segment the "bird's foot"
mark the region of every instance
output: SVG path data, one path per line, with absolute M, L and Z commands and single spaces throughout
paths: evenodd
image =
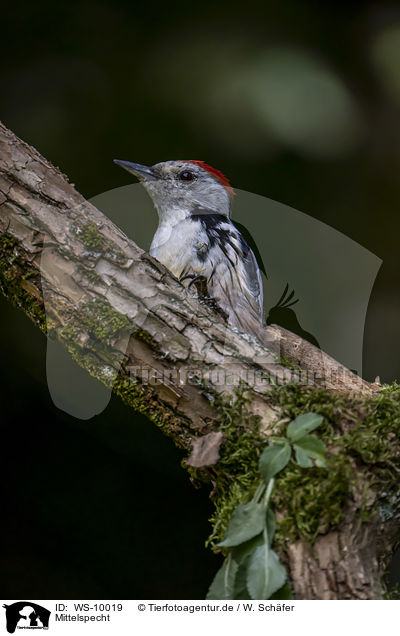
M 193 284 L 196 289 L 198 298 L 201 303 L 207 306 L 222 317 L 224 321 L 227 321 L 228 316 L 219 306 L 217 302 L 214 298 L 209 295 L 207 284 L 207 280 L 205 276 L 196 274 L 188 274 L 180 277 L 180 283 L 187 279 L 191 279 L 188 288 L 189 290 Z

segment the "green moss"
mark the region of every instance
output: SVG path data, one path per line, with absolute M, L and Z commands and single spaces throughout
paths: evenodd
M 282 356 L 281 356 L 278 361 L 280 365 L 295 371 L 300 371 L 301 367 L 296 363 Z
M 219 397 L 215 398 L 213 405 L 218 412 L 216 425 L 225 437 L 220 453 L 220 459 L 215 467 L 216 485 L 212 494 L 212 498 L 215 504 L 215 511 L 210 520 L 213 526 L 212 532 L 207 542 L 216 552 L 220 551 L 216 544 L 222 540 L 232 512 L 239 504 L 245 501 L 253 494 L 259 480 L 258 469 L 258 460 L 262 449 L 265 444 L 265 438 L 259 433 L 258 426 L 259 418 L 249 414 L 247 408 L 249 400 L 246 396 L 244 386 L 236 390 L 236 397 L 233 404 Z
M 104 283 L 101 277 L 93 270 L 85 269 L 84 274 L 89 283 L 93 284 L 94 285 L 100 285 L 104 284 Z
M 376 465 L 386 464 L 400 458 L 393 455 L 393 444 L 400 436 L 400 386 L 396 384 L 373 396 L 364 408 L 365 412 L 364 417 L 347 434 L 345 438 L 345 447 L 351 452 L 359 457 L 365 464 Z
M 293 459 L 276 481 L 273 497 L 274 506 L 279 515 L 277 538 L 278 543 L 301 536 L 313 541 L 317 535 L 340 521 L 343 503 L 349 495 L 352 470 L 350 463 L 344 455 L 331 456 L 328 469 L 315 468 L 301 469 Z M 213 496 L 217 508 L 211 519 L 214 528 L 208 541 L 216 552 L 220 549 L 215 545 L 222 539 L 230 517 L 236 506 L 250 499 L 260 480 L 258 465 L 259 456 L 268 441 L 259 432 L 255 421 L 249 422 L 246 413 L 247 400 L 241 390 L 232 404 L 215 402 L 219 410 L 218 427 L 228 438 L 222 449 L 221 459 L 216 468 L 219 473 L 218 487 Z M 329 447 L 336 423 L 351 406 L 341 396 L 335 396 L 325 391 L 296 384 L 273 388 L 270 394 L 271 404 L 282 408 L 282 417 L 293 419 L 298 415 L 310 411 L 321 413 L 326 418 L 319 435 Z M 285 434 L 287 423 L 278 426 L 277 434 Z M 230 481 L 224 476 L 233 476 Z
M 68 323 L 61 329 L 52 329 L 48 336 L 54 338 L 59 338 L 79 365 L 100 381 L 114 390 L 122 399 L 136 410 L 146 415 L 160 427 L 166 434 L 176 437 L 181 428 L 181 416 L 177 417 L 172 409 L 161 403 L 150 389 L 134 379 L 130 379 L 123 370 L 118 376 L 117 372 L 121 364 L 121 352 L 113 348 L 114 342 L 123 334 L 134 330 L 132 322 L 124 315 L 114 310 L 108 302 L 101 297 L 88 302 L 79 311 L 79 318 L 72 314 Z M 11 235 L 6 233 L 0 236 L 0 289 L 14 305 L 21 308 L 46 332 L 45 310 L 43 302 L 27 292 L 21 286 L 21 281 L 29 282 L 40 288 L 40 274 L 30 263 L 25 261 L 18 248 L 18 241 Z M 96 248 L 100 247 L 100 242 L 96 240 L 96 229 L 90 226 L 85 229 L 84 238 L 87 247 Z M 157 344 L 146 330 L 140 329 L 135 332 L 136 337 L 146 342 L 151 346 L 157 348 Z M 178 445 L 187 450 L 191 448 L 191 437 L 182 431 L 176 440 Z M 95 273 L 88 272 L 93 275 L 93 281 L 97 282 Z
M 275 543 L 282 548 L 290 541 L 302 538 L 312 543 L 317 537 L 340 524 L 346 502 L 355 494 L 360 502 L 360 521 L 366 521 L 376 514 L 386 518 L 398 512 L 400 496 L 397 492 L 399 461 L 397 440 L 400 435 L 400 387 L 395 384 L 376 394 L 366 397 L 355 397 L 304 385 L 295 384 L 272 388 L 269 394 L 271 404 L 280 408 L 284 422 L 277 427 L 280 434 L 285 434 L 287 421 L 311 410 L 324 416 L 324 422 L 318 430 L 318 437 L 326 444 L 328 464 L 326 468 L 300 468 L 293 459 L 276 479 L 272 500 L 278 521 Z M 218 552 L 216 543 L 222 539 L 233 509 L 239 504 L 250 499 L 259 480 L 258 458 L 266 443 L 265 438 L 261 438 L 255 423 L 247 420 L 244 395 L 239 393 L 234 403 L 222 405 L 219 427 L 227 437 L 220 461 L 215 468 L 218 474 L 217 486 L 212 495 L 217 507 L 212 518 L 213 529 L 208 542 Z
M 20 308 L 37 324 L 42 331 L 46 332 L 46 319 L 43 300 L 38 298 L 33 292 L 35 288 L 40 290 L 41 284 L 40 274 L 37 269 L 24 259 L 19 249 L 18 241 L 11 234 L 5 233 L 0 236 L 0 291 L 15 307 Z M 32 293 L 30 293 L 29 285 L 21 286 L 21 281 L 29 282 L 32 286 Z
M 126 375 L 119 375 L 113 384 L 113 389 L 115 393 L 121 397 L 124 402 L 139 412 L 145 415 L 152 421 L 167 435 L 173 438 L 176 445 L 186 451 L 190 450 L 192 442 L 192 437 L 182 427 L 182 416 L 177 417 L 173 409 L 164 405 L 152 391 L 150 387 L 143 384 L 137 379 L 127 377 Z
M 132 330 L 132 324 L 129 318 L 113 309 L 108 301 L 98 298 L 87 302 L 80 311 L 77 319 L 71 316 L 71 321 L 60 330 L 60 339 L 66 344 L 79 341 L 80 333 L 89 334 L 90 339 L 85 346 L 98 350 L 98 345 L 101 344 L 109 347 L 113 340 L 120 335 L 120 332 Z
M 103 257 L 119 264 L 124 264 L 127 260 L 123 252 L 119 249 L 115 243 L 108 239 L 100 232 L 96 223 L 92 222 L 82 226 L 75 226 L 74 229 L 76 235 L 89 252 L 102 253 Z
M 112 308 L 109 302 L 102 299 L 97 299 L 87 303 L 82 312 L 84 324 L 93 334 L 97 338 L 101 341 L 106 342 L 113 338 L 121 331 L 130 329 L 132 325 L 130 320 L 124 315 L 119 313 Z
M 303 413 L 312 411 L 323 415 L 327 422 L 335 426 L 344 416 L 354 420 L 354 409 L 356 405 L 356 401 L 349 396 L 324 389 L 300 384 L 289 384 L 278 387 L 272 387 L 269 396 L 271 403 L 281 408 L 284 417 L 292 419 Z M 329 431 L 333 432 L 332 427 Z
M 400 586 L 399 584 L 395 584 L 392 588 L 387 590 L 384 596 L 384 600 L 400 600 Z
M 43 299 L 38 297 L 34 294 L 35 288 L 40 290 L 41 284 L 40 272 L 23 258 L 23 254 L 19 249 L 18 242 L 12 235 L 5 233 L 0 238 L 0 290 L 14 306 L 21 308 L 42 330 L 46 332 L 46 317 Z M 111 352 L 112 341 L 124 331 L 132 329 L 132 323 L 126 316 L 115 311 L 108 302 L 100 298 L 88 302 L 80 313 L 78 320 L 71 316 L 70 322 L 60 330 L 59 336 L 61 341 L 71 350 L 79 344 L 79 340 L 82 333 L 88 333 L 91 337 L 88 348 L 96 352 Z M 87 226 L 87 232 L 84 236 L 88 243 L 94 247 L 93 228 Z M 95 281 L 97 276 L 96 272 L 88 272 L 88 277 Z M 74 349 L 74 354 L 77 358 L 79 351 Z
M 84 226 L 79 233 L 79 237 L 82 242 L 88 250 L 99 252 L 104 251 L 106 244 L 106 240 L 99 231 L 97 226 L 93 221 Z
M 2 252 L 2 253 L 7 254 L 11 254 L 14 249 L 18 246 L 18 242 L 16 238 L 9 233 L 5 232 L 0 238 L 0 244 Z
M 114 310 L 108 302 L 99 298 L 88 302 L 82 307 L 77 315 L 72 315 L 68 323 L 57 331 L 57 337 L 71 353 L 76 361 L 93 375 L 95 374 L 95 368 L 101 366 L 101 362 L 114 368 L 118 369 L 123 358 L 123 354 L 118 347 L 114 348 L 115 342 L 124 334 L 130 333 L 132 328 L 131 321 L 124 315 Z M 86 359 L 89 354 L 93 357 L 94 362 L 92 371 L 86 366 Z
M 280 515 L 275 541 L 279 545 L 303 537 L 312 543 L 319 534 L 323 533 L 340 522 L 343 511 L 343 505 L 350 493 L 353 476 L 351 465 L 343 455 L 337 455 L 329 459 L 327 468 L 302 468 L 292 459 L 289 464 L 276 480 L 272 501 L 275 509 Z
M 392 496 L 392 491 L 397 489 L 397 474 L 399 461 L 397 445 L 393 443 L 400 433 L 400 390 L 394 386 L 381 393 L 366 397 L 357 397 L 300 385 L 291 385 L 272 390 L 271 399 L 280 406 L 285 416 L 291 419 L 309 410 L 325 416 L 324 424 L 318 430 L 318 435 L 328 448 L 328 465 L 326 469 L 300 469 L 292 461 L 277 479 L 272 500 L 277 510 L 283 513 L 276 537 L 277 543 L 301 537 L 313 542 L 318 535 L 339 524 L 342 518 L 345 503 L 352 494 L 357 493 L 361 501 L 359 513 L 361 521 L 366 521 L 376 514 L 383 496 L 386 507 Z
M 398 475 L 400 468 L 400 453 L 398 441 L 400 437 L 400 386 L 395 382 L 391 387 L 375 395 L 369 400 L 365 415 L 346 435 L 343 440 L 344 450 L 368 468 L 368 482 L 376 494 L 376 500 L 372 512 L 377 512 L 382 521 L 386 521 L 398 514 L 400 503 L 400 494 L 398 488 Z
M 142 328 L 136 328 L 133 332 L 133 336 L 138 340 L 147 344 L 151 347 L 153 351 L 158 352 L 160 351 L 160 346 L 159 344 L 150 333 Z

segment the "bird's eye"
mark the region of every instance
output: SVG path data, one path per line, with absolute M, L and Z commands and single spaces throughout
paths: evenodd
M 194 175 L 192 172 L 185 170 L 186 171 L 182 171 L 179 175 L 179 179 L 183 181 L 190 181 L 194 179 Z

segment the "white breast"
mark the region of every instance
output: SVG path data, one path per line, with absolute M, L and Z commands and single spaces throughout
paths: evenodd
M 184 272 L 188 272 L 197 274 L 202 273 L 204 266 L 196 256 L 207 242 L 207 237 L 205 233 L 202 229 L 200 223 L 195 223 L 190 219 L 186 219 L 174 225 L 168 224 L 160 224 L 154 236 L 150 249 L 150 254 L 166 266 L 177 278 Z

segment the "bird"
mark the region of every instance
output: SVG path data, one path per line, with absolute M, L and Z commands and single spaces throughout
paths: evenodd
M 158 163 L 151 166 L 115 159 L 115 163 L 137 177 L 149 194 L 158 213 L 159 223 L 150 247 L 150 254 L 168 268 L 181 282 L 188 281 L 188 287 L 194 285 L 200 298 L 209 302 L 213 308 L 222 314 L 228 324 L 241 332 L 260 338 L 263 330 L 263 288 L 259 265 L 252 249 L 232 220 L 232 201 L 234 192 L 227 178 L 217 169 L 200 160 L 171 160 Z

